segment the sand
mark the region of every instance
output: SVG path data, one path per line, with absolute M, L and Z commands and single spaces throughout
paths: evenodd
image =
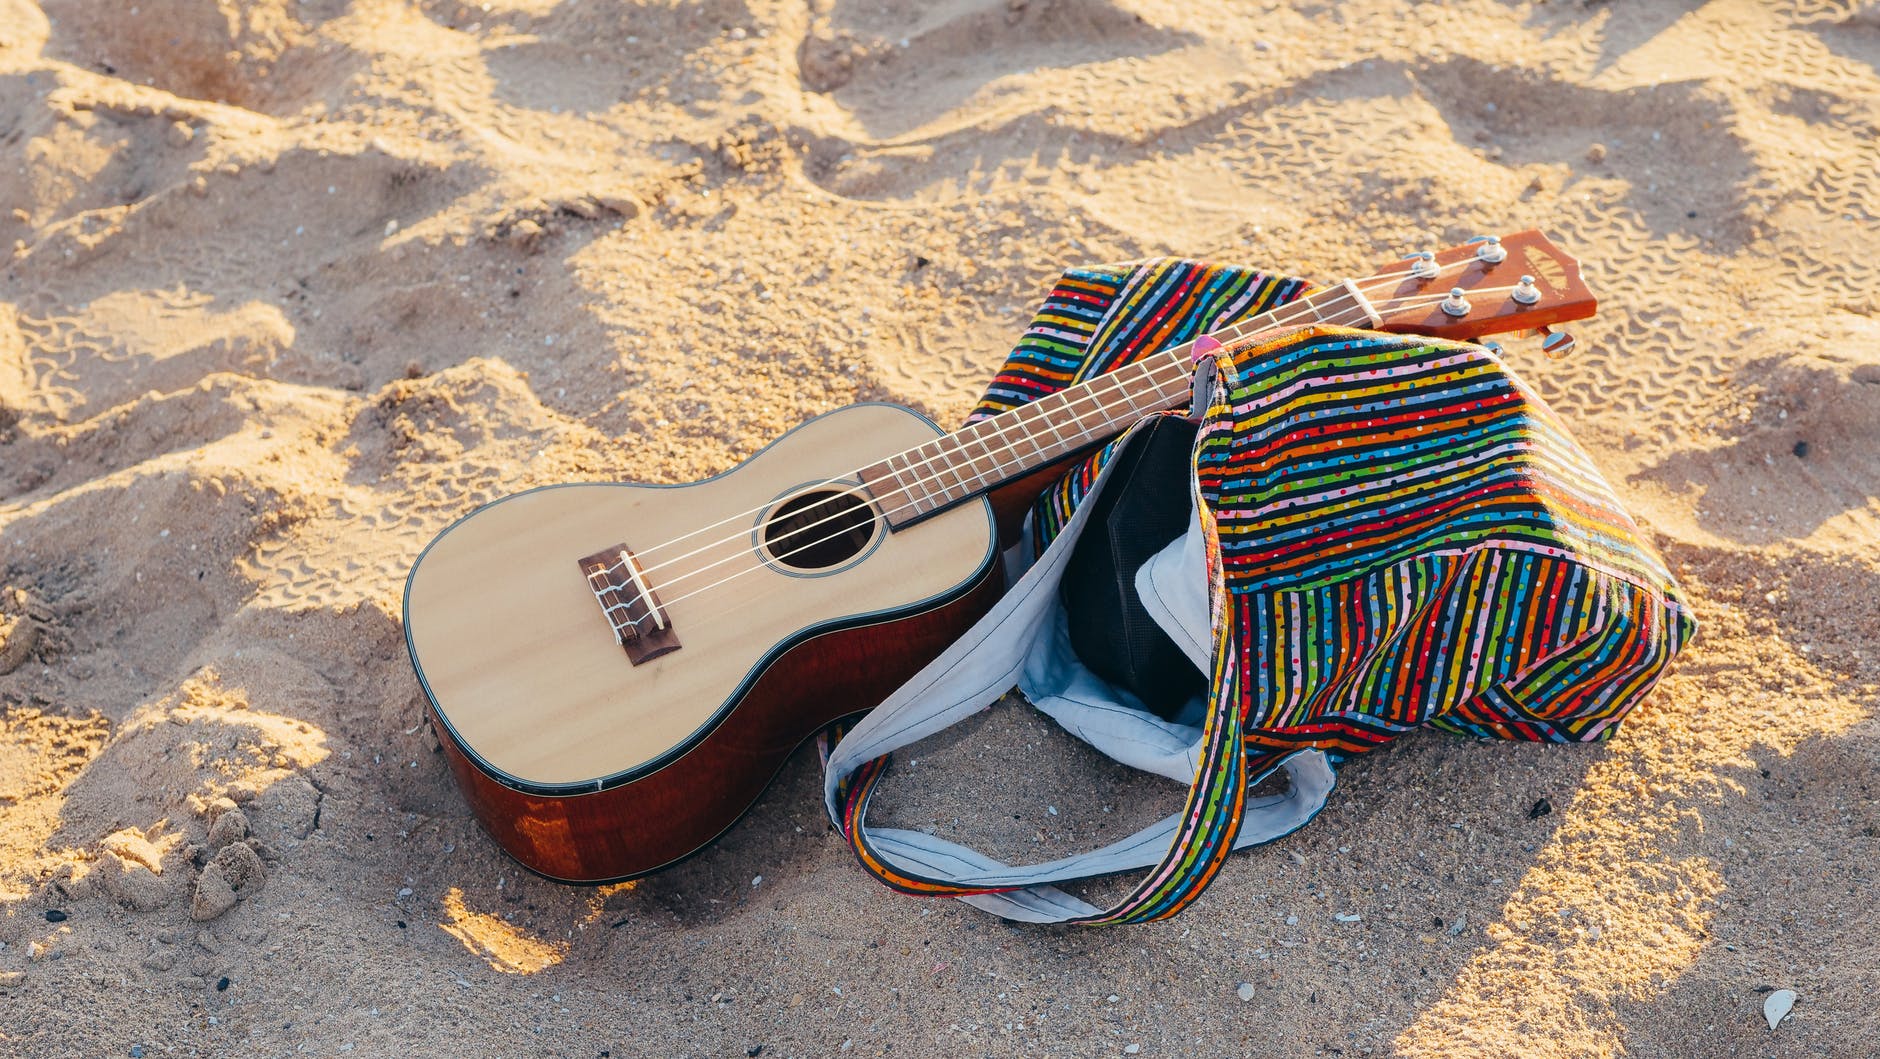
M 525 0 L 0 0 L 0 1056 L 1048 1055 L 1865 1057 L 1880 1054 L 1876 683 L 1880 675 L 1880 8 L 1829 2 L 1484 3 L 962 0 L 915 4 Z M 1084 933 L 1010 927 L 956 903 L 902 898 L 865 878 L 820 813 L 816 756 L 806 749 L 729 837 L 679 868 L 620 888 L 567 888 L 524 874 L 476 829 L 427 730 L 398 624 L 402 575 L 430 535 L 478 502 L 544 482 L 691 480 L 729 467 L 801 419 L 858 399 L 895 400 L 957 423 L 1058 268 L 1165 253 L 1238 260 L 1335 279 L 1425 246 L 1540 225 L 1585 261 L 1604 305 L 1564 360 L 1514 340 L 1507 359 L 1557 406 L 1684 580 L 1704 631 L 1619 739 L 1593 748 L 1478 744 L 1424 732 L 1346 768 L 1329 811 L 1299 836 L 1234 859 L 1200 904 L 1168 924 Z M 1075 849 L 1176 804 L 1169 784 L 1120 774 L 1017 703 L 937 739 L 883 797 L 883 818 L 933 822 L 1015 855 Z M 1763 1022 L 1766 992 L 1799 994 L 1780 1029 Z

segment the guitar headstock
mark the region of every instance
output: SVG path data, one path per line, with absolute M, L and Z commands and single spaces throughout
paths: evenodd
M 1590 317 L 1596 312 L 1596 300 L 1581 278 L 1579 262 L 1556 247 L 1536 229 L 1498 237 L 1487 237 L 1434 253 L 1428 252 L 1390 263 L 1368 279 L 1355 282 L 1380 318 L 1376 330 L 1467 340 L 1493 334 L 1541 329 L 1551 324 Z

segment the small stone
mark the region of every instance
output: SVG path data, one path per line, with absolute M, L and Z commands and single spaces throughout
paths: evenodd
M 200 922 L 215 919 L 235 906 L 238 892 L 260 883 L 265 875 L 265 868 L 260 857 L 250 845 L 244 842 L 236 842 L 227 846 L 210 861 L 199 878 L 191 909 L 191 917 Z
M 753 877 L 750 885 L 754 888 L 760 886 L 763 880 L 763 876 L 761 874 Z
M 1588 147 L 1585 156 L 1588 162 L 1596 165 L 1604 162 L 1607 156 L 1607 149 L 1603 144 L 1595 142 Z
M 507 237 L 509 242 L 518 249 L 531 253 L 536 252 L 539 248 L 539 242 L 545 233 L 541 225 L 531 219 L 523 219 L 514 224 L 509 230 Z
M 553 203 L 557 208 L 588 220 L 598 220 L 605 210 L 592 195 L 578 195 Z
M 26 976 L 24 971 L 9 971 L 0 973 L 0 988 L 16 987 L 23 984 Z
M 391 219 L 386 222 L 383 231 L 384 236 L 389 237 L 393 235 L 398 231 L 399 223 L 396 219 Z
M 0 613 L 0 675 L 13 672 L 26 662 L 37 644 L 39 628 L 36 622 L 28 616 L 11 616 Z
M 1448 925 L 1448 933 L 1452 936 L 1459 936 L 1467 930 L 1467 921 L 1466 912 L 1460 914 Z
M 1798 440 L 1794 445 L 1792 451 L 1795 457 L 1805 459 L 1808 457 L 1810 450 L 1810 444 L 1805 440 Z
M 211 866 L 219 866 L 230 883 L 238 890 L 261 882 L 265 875 L 265 868 L 259 855 L 251 846 L 243 842 L 236 842 L 224 848 L 211 862 Z
M 1762 1009 L 1771 1031 L 1775 1030 L 1791 1011 L 1797 999 L 1797 993 L 1789 988 L 1772 991 L 1766 998 Z
M 46 921 L 50 923 L 58 923 L 66 921 L 69 917 L 65 911 L 56 909 L 47 909 L 44 914 Z
M 1135 1044 L 1133 1043 L 1126 1046 L 1123 1050 L 1125 1054 L 1136 1054 L 1140 1052 L 1141 1048 L 1140 1044 Z
M 745 1050 L 747 1057 L 757 1057 L 763 1054 L 765 1047 L 762 1043 L 751 1046 Z
M 1545 797 L 1541 797 L 1533 803 L 1528 814 L 1530 819 L 1536 819 L 1554 812 L 1550 801 Z
M 1336 913 L 1333 917 L 1337 922 L 1347 924 L 1361 922 L 1362 918 L 1361 914 L 1355 913 Z
M 1299 917 L 1296 915 L 1288 915 L 1285 919 L 1285 924 L 1289 926 L 1296 926 L 1299 922 Z
M 237 900 L 234 888 L 218 864 L 212 861 L 204 870 L 198 881 L 191 908 L 191 918 L 199 922 L 215 919 L 233 907 Z
M 1238 985 L 1236 992 L 1240 1000 L 1244 1002 L 1250 1002 L 1254 999 L 1255 993 L 1255 988 L 1252 983 L 1243 982 Z
M 215 987 L 218 992 L 222 992 L 227 990 L 231 983 L 229 978 L 225 976 L 219 978 Z
M 638 216 L 644 206 L 639 198 L 629 191 L 593 192 L 589 197 L 601 208 L 620 217 L 624 220 L 630 220 Z
M 143 1059 L 145 1052 L 142 1044 L 131 1046 L 129 1053 L 130 1059 Z
M 217 816 L 210 827 L 207 841 L 210 849 L 217 850 L 248 837 L 250 833 L 250 827 L 248 819 L 243 811 L 235 807 L 231 801 L 228 808 Z
M 415 891 L 410 887 L 402 887 L 397 892 L 397 896 L 400 898 L 404 898 L 412 896 Z

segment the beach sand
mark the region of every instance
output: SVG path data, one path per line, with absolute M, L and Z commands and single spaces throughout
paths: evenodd
M 940 1056 L 1869 1057 L 1880 1053 L 1876 694 L 1880 621 L 1880 9 L 1825 0 L 1493 3 L 955 0 L 918 4 L 525 0 L 0 0 L 0 1056 Z M 1345 768 L 1329 810 L 1298 836 L 1234 858 L 1195 908 L 1157 926 L 1078 932 L 1012 927 L 959 904 L 900 897 L 866 878 L 821 813 L 817 758 L 806 748 L 727 838 L 678 868 L 617 888 L 568 888 L 523 873 L 477 829 L 435 747 L 399 628 L 402 575 L 434 533 L 479 502 L 546 482 L 683 482 L 726 469 L 802 419 L 856 400 L 896 400 L 957 424 L 1060 268 L 1165 254 L 1243 261 L 1323 279 L 1365 273 L 1409 251 L 1533 225 L 1583 260 L 1603 305 L 1563 360 L 1510 340 L 1507 361 L 1556 406 L 1666 556 L 1697 607 L 1703 633 L 1616 740 L 1595 746 L 1486 745 L 1423 732 Z M 1179 789 L 1115 769 L 1020 704 L 1006 703 L 926 746 L 883 795 L 882 819 L 943 828 L 1015 857 L 1078 850 L 1179 805 Z M 1800 997 L 1778 1030 L 1761 1013 L 1772 988 Z

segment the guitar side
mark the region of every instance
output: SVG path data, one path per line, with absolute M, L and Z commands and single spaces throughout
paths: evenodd
M 825 725 L 878 704 L 971 626 L 997 599 L 1002 589 L 996 569 L 989 565 L 958 596 L 929 610 L 850 629 L 822 633 L 786 651 L 766 668 L 736 704 L 703 739 L 657 772 L 616 787 L 585 794 L 558 796 L 532 794 L 504 785 L 474 763 L 446 726 L 438 725 L 441 744 L 462 791 L 483 828 L 510 856 L 535 873 L 570 884 L 614 882 L 649 874 L 698 852 L 734 825 L 760 797 L 797 747 Z
M 588 485 L 542 489 L 489 504 L 443 532 L 414 566 L 406 592 L 406 641 L 452 770 L 481 824 L 503 848 L 532 871 L 566 882 L 599 882 L 644 875 L 694 852 L 731 826 L 761 793 L 793 750 L 825 724 L 878 703 L 959 635 L 998 598 L 994 506 L 982 500 L 897 533 L 881 525 L 857 557 L 824 571 L 788 570 L 752 551 L 750 534 L 779 496 L 841 474 L 860 460 L 902 450 L 941 433 L 930 421 L 898 406 L 860 404 L 811 420 L 724 475 L 686 486 Z M 635 658 L 616 638 L 580 564 L 583 557 L 623 541 L 652 552 L 640 568 L 661 598 L 680 647 Z

